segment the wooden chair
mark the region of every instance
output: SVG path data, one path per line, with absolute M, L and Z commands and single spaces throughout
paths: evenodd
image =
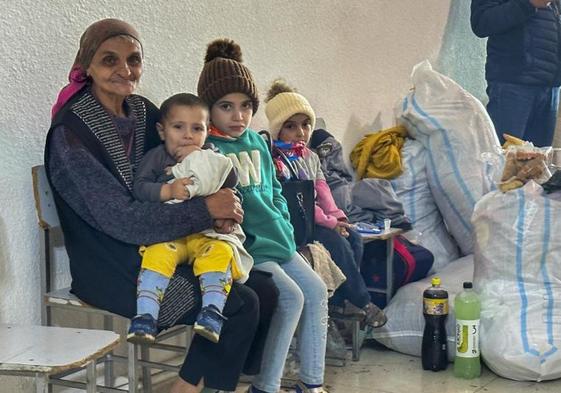
M 34 196 L 39 227 L 41 228 L 42 242 L 41 282 L 43 298 L 41 315 L 43 325 L 51 326 L 51 317 L 52 309 L 63 309 L 97 314 L 103 317 L 103 329 L 114 331 L 114 319 L 122 317 L 86 304 L 71 293 L 69 287 L 55 290 L 51 289 L 54 277 L 52 254 L 53 243 L 51 237 L 55 231 L 60 231 L 60 224 L 51 188 L 48 182 L 45 169 L 43 165 L 32 167 L 32 175 Z M 105 383 L 106 387 L 112 387 L 114 380 L 113 361 L 126 361 L 128 365 L 128 384 L 130 393 L 136 393 L 140 390 L 138 368 L 142 367 L 142 392 L 151 392 L 151 368 L 177 372 L 181 366 L 150 361 L 150 349 L 155 349 L 178 352 L 185 355 L 186 347 L 162 343 L 168 338 L 182 334 L 187 334 L 187 342 L 190 342 L 191 332 L 189 327 L 176 327 L 158 335 L 156 343 L 151 345 L 138 345 L 127 343 L 127 356 L 125 357 L 108 352 L 103 359 Z M 104 391 L 125 391 L 110 388 Z
M 0 325 L 0 374 L 34 377 L 36 381 L 36 392 L 41 393 L 47 393 L 52 385 L 60 385 L 83 389 L 90 393 L 98 391 L 96 384 L 96 361 L 111 351 L 119 342 L 119 335 L 105 330 L 92 330 L 39 326 L 28 326 Z M 53 376 L 82 370 L 86 368 L 86 382 L 81 382 L 63 380 Z

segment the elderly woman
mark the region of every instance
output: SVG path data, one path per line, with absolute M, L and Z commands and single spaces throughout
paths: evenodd
M 134 201 L 131 190 L 136 167 L 146 151 L 160 143 L 154 124 L 159 120 L 159 111 L 149 100 L 134 94 L 143 70 L 143 50 L 138 32 L 130 25 L 120 20 L 106 19 L 92 24 L 82 35 L 78 52 L 70 74 L 70 83 L 60 93 L 52 112 L 53 118 L 45 149 L 45 163 L 49 180 L 52 186 L 69 256 L 72 279 L 72 291 L 82 300 L 92 305 L 129 318 L 135 315 L 136 301 L 136 281 L 140 266 L 139 246 L 171 240 L 211 228 L 215 219 L 233 219 L 240 223 L 244 215 L 239 201 L 232 190 L 225 189 L 205 198 L 197 198 L 174 205 Z M 234 391 L 259 322 L 259 303 L 255 292 L 248 287 L 234 285 L 223 313 L 228 317 L 219 344 L 195 336 L 172 392 L 198 392 L 203 384 L 214 389 Z M 192 323 L 200 305 L 200 294 L 191 270 L 186 269 L 176 272 L 165 294 L 158 324 L 162 327 Z M 268 278 L 254 277 L 252 281 L 263 298 L 276 298 L 275 290 Z

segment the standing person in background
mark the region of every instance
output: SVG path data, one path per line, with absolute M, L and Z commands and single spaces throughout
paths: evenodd
M 480 38 L 488 37 L 487 48 L 486 77 L 488 83 L 487 92 L 489 99 L 487 109 L 494 124 L 501 143 L 504 141 L 502 134 L 507 133 L 522 139 L 533 142 L 536 146 L 546 146 L 551 145 L 555 128 L 559 99 L 559 87 L 561 83 L 561 37 L 560 0 L 471 0 L 471 24 L 473 32 Z

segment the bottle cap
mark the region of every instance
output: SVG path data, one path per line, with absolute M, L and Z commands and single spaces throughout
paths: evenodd
M 464 282 L 463 284 L 463 288 L 465 289 L 469 289 L 474 287 L 473 286 L 472 282 Z
M 432 285 L 434 286 L 438 286 L 441 284 L 441 280 L 440 277 L 433 277 L 431 281 Z

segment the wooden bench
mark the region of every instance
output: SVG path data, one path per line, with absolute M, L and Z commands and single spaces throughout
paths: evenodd
M 53 290 L 52 285 L 54 279 L 52 253 L 53 245 L 52 236 L 57 232 L 62 236 L 60 232 L 60 224 L 51 188 L 47 178 L 45 169 L 43 165 L 32 167 L 32 176 L 34 197 L 39 227 L 41 228 L 42 242 L 41 287 L 43 298 L 41 316 L 43 325 L 51 326 L 51 315 L 52 309 L 63 309 L 96 314 L 103 317 L 103 328 L 110 331 L 114 331 L 114 320 L 122 317 L 104 310 L 99 309 L 84 302 L 71 293 L 69 287 Z M 173 345 L 162 343 L 169 338 L 182 334 L 186 336 L 187 342 L 190 342 L 191 334 L 190 327 L 178 326 L 158 335 L 156 343 L 151 345 L 142 345 L 127 343 L 127 357 L 119 356 L 109 352 L 104 357 L 104 369 L 105 385 L 110 388 L 114 382 L 113 361 L 126 361 L 128 366 L 128 392 L 135 393 L 140 390 L 138 368 L 142 367 L 142 392 L 151 393 L 151 368 L 177 372 L 181 365 L 150 361 L 150 349 L 156 349 L 185 354 L 187 349 L 183 346 Z M 109 391 L 126 391 L 121 389 L 109 389 Z
M 90 393 L 98 392 L 96 384 L 96 361 L 110 352 L 119 342 L 120 337 L 116 333 L 103 330 L 93 330 L 40 326 L 0 325 L 0 374 L 34 377 L 36 381 L 36 392 L 41 393 L 47 393 L 51 384 L 70 386 L 83 389 Z M 81 382 L 64 380 L 53 376 L 78 371 L 86 368 L 86 382 Z

